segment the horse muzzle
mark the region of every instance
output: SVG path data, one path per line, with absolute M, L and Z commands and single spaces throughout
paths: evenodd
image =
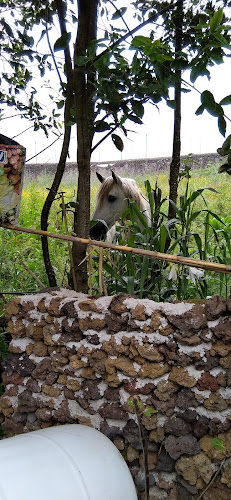
M 94 226 L 90 229 L 90 238 L 94 240 L 103 240 L 107 233 L 109 229 L 107 223 L 103 220 L 98 220 Z

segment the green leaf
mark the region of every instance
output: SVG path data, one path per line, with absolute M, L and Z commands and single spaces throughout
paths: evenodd
M 202 114 L 204 110 L 205 109 L 203 104 L 201 104 L 196 111 L 195 114 L 198 116 Z
M 223 9 L 219 9 L 217 12 L 216 11 L 210 21 L 210 29 L 212 32 L 220 25 L 223 18 Z
M 227 96 L 221 100 L 219 104 L 222 105 L 227 105 L 231 104 L 231 95 L 229 95 Z
M 143 294 L 143 289 L 146 278 L 147 280 L 149 264 L 149 260 L 146 256 L 145 258 L 144 256 L 143 261 L 141 268 L 140 286 L 140 298 L 142 298 Z
M 110 130 L 110 125 L 106 122 L 103 120 L 99 120 L 95 122 L 95 131 L 98 132 L 103 132 L 107 130 Z
M 127 284 L 127 293 L 132 295 L 133 293 L 134 295 L 134 278 L 133 276 L 129 276 L 126 278 Z
M 217 103 L 216 102 L 213 95 L 210 91 L 206 90 L 201 94 L 201 100 L 202 104 L 207 111 L 213 116 L 219 117 L 223 115 L 224 113 L 222 107 Z
M 12 37 L 13 39 L 14 35 L 13 32 L 9 24 L 8 24 L 4 21 L 3 25 L 6 32 L 8 36 Z
M 174 100 L 167 100 L 166 102 L 169 107 L 173 109 L 177 108 L 176 107 L 176 101 Z
M 54 51 L 56 52 L 61 50 L 65 50 L 67 47 L 71 39 L 71 33 L 65 32 L 64 32 L 61 37 L 57 39 L 54 45 Z
M 206 67 L 206 64 L 202 61 L 198 62 L 200 63 L 194 65 L 192 68 L 191 72 L 190 77 L 191 82 L 194 83 L 199 76 L 203 76 L 205 75 L 209 77 L 210 74 Z
M 150 37 L 147 37 L 140 35 L 136 36 L 135 36 L 132 42 L 131 46 L 137 48 L 150 48 L 152 44 Z
M 116 134 L 112 134 L 111 137 L 114 144 L 118 150 L 122 152 L 124 148 L 124 145 L 122 139 Z
M 215 33 L 217 34 L 214 34 L 214 35 L 219 42 L 220 42 L 220 46 L 223 46 L 230 50 L 231 49 L 231 45 L 230 44 L 223 35 L 219 34 Z
M 63 108 L 64 104 L 64 100 L 62 100 L 58 102 L 57 105 L 58 109 L 59 109 Z
M 223 117 L 222 115 L 218 117 L 218 127 L 220 132 L 224 137 L 226 133 L 226 122 L 224 116 Z
M 222 149 L 223 153 L 222 156 L 223 156 L 229 153 L 231 146 L 231 133 L 225 140 L 223 144 L 222 145 Z M 221 154 L 220 152 L 219 154 Z
M 115 20 L 123 16 L 127 9 L 126 7 L 123 7 L 117 10 L 116 11 L 112 16 L 112 19 Z
M 140 118 L 142 118 L 144 113 L 144 108 L 143 104 L 139 101 L 137 100 L 133 100 L 132 103 L 132 108 L 135 114 Z
M 142 120 L 135 115 L 133 115 L 129 114 L 127 117 L 128 119 L 136 123 L 141 124 L 143 123 Z
M 90 60 L 91 59 L 87 56 L 77 56 L 75 59 L 75 61 L 76 65 L 81 67 L 82 66 L 86 65 Z
M 154 414 L 157 413 L 157 410 L 152 409 L 154 408 L 149 407 L 145 409 L 143 413 L 144 413 L 145 416 L 150 417 Z
M 0 167 L 0 175 L 1 177 L 4 173 L 4 167 Z
M 218 448 L 219 450 L 223 450 L 225 446 L 225 442 L 222 440 L 216 437 L 212 439 L 211 444 L 214 447 Z

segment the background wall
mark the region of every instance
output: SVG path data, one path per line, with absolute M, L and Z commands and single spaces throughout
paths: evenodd
M 149 158 L 101 162 L 91 162 L 91 169 L 93 173 L 97 170 L 104 175 L 111 175 L 111 168 L 115 169 L 115 172 L 122 175 L 135 175 L 156 172 L 167 169 L 169 168 L 171 161 L 171 157 L 159 157 L 155 158 Z M 209 166 L 224 163 L 224 159 L 216 153 L 209 154 L 195 154 L 190 156 L 190 164 L 191 168 L 206 168 Z M 54 174 L 56 171 L 57 163 L 26 163 L 25 172 L 27 175 L 36 176 L 45 173 L 49 174 L 50 173 Z M 67 162 L 65 173 L 72 172 L 76 173 L 76 163 Z M 181 165 L 183 168 L 184 162 L 189 157 L 185 156 L 181 156 Z
M 97 298 L 78 294 L 70 290 L 60 289 L 14 299 L 7 306 L 7 313 L 10 319 L 9 328 L 12 338 L 9 357 L 3 363 L 5 392 L 0 401 L 0 418 L 7 437 L 61 423 L 81 423 L 97 428 L 112 440 L 125 458 L 133 476 L 141 499 L 143 495 L 144 483 L 142 447 L 134 408 L 129 405 L 129 397 L 141 399 L 144 408 L 153 408 L 157 412 L 149 416 L 141 415 L 147 441 L 151 489 L 151 500 L 163 499 L 178 500 L 197 498 L 218 471 L 217 477 L 203 496 L 204 500 L 229 500 L 231 496 L 231 297 L 226 301 L 216 296 L 204 303 L 158 303 L 145 299 L 138 299 L 124 295 Z M 219 447 L 214 447 L 213 437 L 219 437 Z

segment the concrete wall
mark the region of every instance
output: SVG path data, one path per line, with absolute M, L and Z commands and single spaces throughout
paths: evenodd
M 60 289 L 17 298 L 7 304 L 7 313 L 10 319 L 9 328 L 12 338 L 9 357 L 3 363 L 3 381 L 6 391 L 0 399 L 0 420 L 7 436 L 65 423 L 79 423 L 92 426 L 100 430 L 113 441 L 127 461 L 137 487 L 139 498 L 143 498 L 144 483 L 142 447 L 134 408 L 129 405 L 129 397 L 141 399 L 144 408 L 153 408 L 157 412 L 149 416 L 141 415 L 147 441 L 151 489 L 150 499 L 187 500 L 196 499 L 218 471 L 217 477 L 203 496 L 203 500 L 230 500 L 231 493 L 231 297 L 226 301 L 216 296 L 202 304 L 184 303 L 156 303 L 147 299 L 139 299 L 124 295 L 97 298 L 76 293 L 70 290 Z M 221 450 L 213 446 L 214 436 L 220 438 Z
M 97 170 L 102 174 L 110 175 L 112 167 L 118 174 L 135 175 L 156 172 L 167 169 L 170 167 L 171 157 L 160 157 L 158 158 L 147 158 L 136 160 L 127 160 L 91 163 L 92 174 Z M 192 168 L 206 168 L 211 165 L 214 164 L 214 165 L 223 163 L 224 161 L 220 155 L 211 153 L 212 154 L 192 155 L 190 158 L 192 162 L 190 164 Z M 40 175 L 45 172 L 47 174 L 51 173 L 52 175 L 55 173 L 57 165 L 52 163 L 46 164 L 39 164 L 26 164 L 25 170 L 26 174 L 35 176 Z M 76 163 L 72 163 L 68 162 L 66 166 L 66 172 L 76 172 Z M 181 156 L 181 165 L 183 166 L 187 156 Z

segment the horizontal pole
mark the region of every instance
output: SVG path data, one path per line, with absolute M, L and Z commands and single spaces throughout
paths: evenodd
M 223 264 L 211 262 L 207 262 L 202 260 L 197 260 L 186 257 L 179 256 L 153 251 L 119 245 L 112 244 L 105 242 L 82 238 L 74 236 L 50 232 L 36 229 L 17 226 L 14 225 L 1 223 L 0 226 L 1 227 L 15 231 L 53 238 L 55 238 L 66 241 L 78 242 L 84 245 L 114 250 L 126 253 L 131 253 L 135 255 L 145 256 L 150 258 L 186 266 L 198 268 L 215 272 L 227 274 L 231 274 L 231 266 Z

